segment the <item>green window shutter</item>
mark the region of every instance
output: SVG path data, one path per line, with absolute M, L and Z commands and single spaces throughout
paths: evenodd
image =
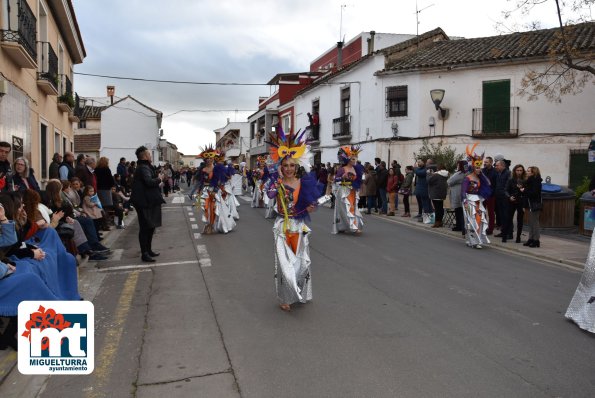
M 483 97 L 482 101 L 483 115 L 483 123 L 482 128 L 484 133 L 510 133 L 510 80 L 503 80 L 501 81 L 495 81 L 483 82 Z

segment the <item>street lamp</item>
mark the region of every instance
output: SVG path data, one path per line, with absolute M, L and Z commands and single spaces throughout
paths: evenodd
M 434 103 L 436 110 L 440 110 L 440 119 L 444 120 L 447 119 L 448 115 L 448 109 L 446 108 L 442 108 L 440 105 L 443 99 L 445 94 L 445 90 L 441 89 L 434 89 L 430 91 L 431 98 L 433 103 Z

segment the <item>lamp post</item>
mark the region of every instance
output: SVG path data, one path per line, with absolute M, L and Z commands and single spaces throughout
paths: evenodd
M 430 91 L 431 99 L 434 104 L 437 111 L 439 111 L 439 117 L 442 121 L 442 135 L 444 135 L 444 122 L 448 117 L 448 109 L 440 106 L 443 100 L 445 94 L 445 90 L 441 89 L 434 89 Z

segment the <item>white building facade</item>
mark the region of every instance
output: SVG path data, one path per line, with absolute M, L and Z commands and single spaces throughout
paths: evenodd
M 122 156 L 129 160 L 136 160 L 135 150 L 142 145 L 151 150 L 154 163 L 159 160 L 159 145 L 162 113 L 143 104 L 130 96 L 128 96 L 101 111 L 101 139 L 100 154 L 110 159 L 110 166 L 116 165 Z
M 225 154 L 226 160 L 230 160 L 234 163 L 239 164 L 239 162 L 246 160 L 247 154 L 250 147 L 250 122 L 230 122 L 228 118 L 226 126 L 215 130 L 214 131 L 216 135 L 216 148 L 223 151 Z
M 590 83 L 579 94 L 562 96 L 559 101 L 551 102 L 542 97 L 533 102 L 518 94 L 522 79 L 530 69 L 542 70 L 550 65 L 547 45 L 551 30 L 475 39 L 449 40 L 440 28 L 420 36 L 423 46 L 415 39 L 369 55 L 335 72 L 328 72 L 295 97 L 296 126 L 308 125 L 307 114 L 316 105 L 320 115 L 320 159 L 323 163 L 336 161 L 338 146 L 356 144 L 362 145 L 360 161 L 373 163 L 375 156 L 389 163 L 396 159 L 402 166 L 414 164 L 414 152 L 419 152 L 424 140 L 454 147 L 458 153 L 464 153 L 467 145 L 479 143 L 477 150 L 491 156 L 502 154 L 514 164 L 540 167 L 543 177 L 550 176 L 552 183 L 567 186 L 570 180 L 572 152 L 586 149 L 595 131 L 595 115 L 592 111 L 595 100 L 595 90 Z M 430 90 L 441 89 L 446 92 L 440 107 L 449 109 L 443 120 L 430 97 Z M 532 47 L 530 51 L 520 43 L 536 42 L 519 40 L 518 35 L 533 35 L 543 36 L 541 48 Z M 587 32 L 580 35 L 593 36 L 593 24 L 587 24 Z

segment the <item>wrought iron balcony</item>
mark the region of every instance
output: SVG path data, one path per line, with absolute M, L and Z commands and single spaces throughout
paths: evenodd
M 517 137 L 519 132 L 519 107 L 503 108 L 474 108 L 472 122 L 472 136 L 480 138 L 504 138 Z
M 346 139 L 351 138 L 350 121 L 350 115 L 345 115 L 338 118 L 333 119 L 333 132 L 332 139 Z
M 65 95 L 64 94 L 72 96 L 73 92 L 72 83 L 68 76 L 62 73 L 60 81 L 61 85 L 60 90 L 59 90 L 61 95 Z
M 40 64 L 37 81 L 39 87 L 48 95 L 58 95 L 60 87 L 59 88 L 60 79 L 58 72 L 58 58 L 50 43 L 46 42 L 39 42 Z
M 2 46 L 16 63 L 23 68 L 35 68 L 37 60 L 36 38 L 37 34 L 36 30 L 37 22 L 36 18 L 26 0 L 14 0 L 7 3 L 10 5 L 16 4 L 16 11 L 7 6 L 5 18 L 7 29 L 2 29 L 0 37 L 2 42 Z
M 62 74 L 60 77 L 60 85 L 59 90 L 61 94 L 58 98 L 58 106 L 62 111 L 66 112 L 70 112 L 75 108 L 76 102 L 72 90 L 72 84 L 70 80 L 67 75 Z

